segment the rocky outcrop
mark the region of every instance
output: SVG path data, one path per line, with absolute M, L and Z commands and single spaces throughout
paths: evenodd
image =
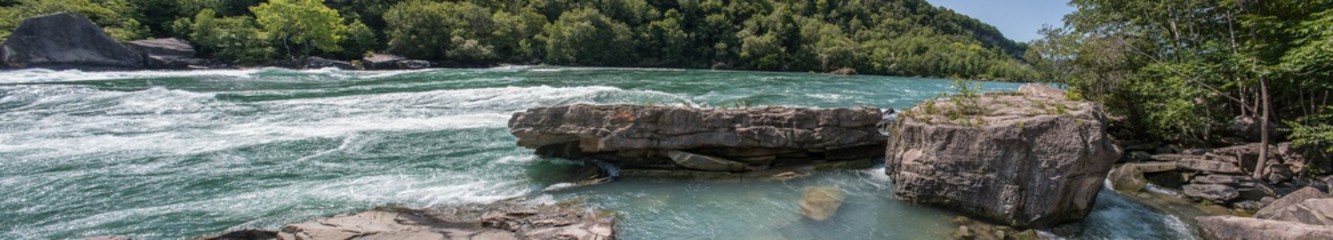
M 1263 219 L 1228 216 L 1211 216 L 1196 218 L 1200 236 L 1204 239 L 1263 239 L 1286 240 L 1322 239 L 1333 239 L 1333 227 Z
M 5 40 L 3 61 L 6 66 L 14 68 L 39 68 L 95 70 L 119 70 L 140 69 L 144 67 L 144 60 L 142 55 L 128 48 L 105 34 L 102 29 L 80 14 L 71 12 L 63 12 L 54 14 L 28 18 Z
M 537 154 L 577 160 L 592 160 L 603 161 L 624 169 L 624 173 L 642 172 L 634 169 L 675 169 L 705 172 L 746 172 L 809 164 L 844 161 L 868 161 L 883 153 L 884 138 L 874 126 L 883 118 L 877 108 L 846 108 L 822 109 L 771 107 L 732 109 L 720 109 L 627 105 L 578 105 L 536 108 L 514 114 L 508 124 L 519 146 L 535 149 Z
M 986 94 L 975 99 L 931 100 L 912 108 L 892 124 L 886 159 L 886 171 L 893 178 L 895 194 L 902 200 L 937 206 L 964 213 L 979 216 L 1018 227 L 1047 227 L 1085 217 L 1113 163 L 1120 157 L 1121 152 L 1106 135 L 1103 116 L 1099 106 L 1088 102 L 1066 101 L 1057 90 L 1041 87 L 1024 87 L 1030 89 L 1016 94 Z M 966 115 L 968 108 L 976 112 Z
M 1333 198 L 1323 198 L 1319 199 L 1308 199 L 1298 204 L 1275 210 L 1271 216 L 1267 216 L 1265 219 L 1303 223 L 1307 224 L 1328 226 L 1333 227 Z
M 828 220 L 835 215 L 845 199 L 845 193 L 840 189 L 829 187 L 815 187 L 806 189 L 802 200 L 800 204 L 800 211 L 804 216 L 813 220 L 820 221 Z
M 188 58 L 192 58 L 196 56 L 196 51 L 188 41 L 176 38 L 160 38 L 156 39 L 151 39 L 131 41 L 124 44 L 132 50 L 149 55 Z
M 308 69 L 335 68 L 345 70 L 355 70 L 359 69 L 357 66 L 349 62 L 318 57 L 308 57 L 305 61 L 303 68 Z
M 430 62 L 422 60 L 411 60 L 397 55 L 383 54 L 373 54 L 362 59 L 362 62 L 365 69 L 370 70 L 375 70 L 422 69 L 430 67 Z
M 614 215 L 561 204 L 536 206 L 501 204 L 494 205 L 425 209 L 384 208 L 353 214 L 341 215 L 309 222 L 292 224 L 283 227 L 277 234 L 278 239 L 285 240 L 395 239 L 414 240 L 481 239 L 491 240 L 518 239 L 555 239 L 592 240 L 615 239 Z
M 1271 218 L 1277 215 L 1281 211 L 1286 208 L 1303 202 L 1310 199 L 1333 198 L 1330 194 L 1311 187 L 1306 187 L 1286 195 L 1270 203 L 1259 211 L 1254 214 L 1254 217 L 1259 218 Z

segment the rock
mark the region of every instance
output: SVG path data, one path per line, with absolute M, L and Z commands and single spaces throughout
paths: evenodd
M 144 61 L 142 55 L 126 47 L 105 34 L 102 29 L 94 24 L 81 14 L 72 12 L 64 12 L 25 19 L 19 27 L 15 29 L 4 43 L 4 52 L 3 61 L 7 66 L 15 68 L 36 68 L 98 70 L 124 70 L 143 69 Z
M 856 70 L 852 68 L 848 68 L 844 67 L 845 68 L 840 68 L 836 70 L 830 72 L 831 74 L 838 75 L 853 75 L 858 74 Z
M 402 60 L 406 60 L 406 58 L 397 55 L 383 54 L 373 54 L 373 55 L 365 57 L 362 60 L 363 66 L 368 70 L 387 70 L 398 69 L 397 63 Z
M 1317 189 L 1309 187 L 1306 187 L 1286 195 L 1268 204 L 1254 215 L 1254 217 L 1267 219 L 1275 216 L 1286 207 L 1298 204 L 1310 199 L 1330 198 L 1330 195 Z
M 1241 174 L 1242 172 L 1241 168 L 1229 161 L 1204 157 L 1188 157 L 1177 161 L 1180 167 L 1186 169 L 1211 173 L 1234 174 Z
M 196 51 L 188 41 L 176 38 L 160 38 L 156 39 L 149 39 L 126 42 L 125 46 L 133 50 L 147 55 L 158 56 L 184 58 L 192 58 L 196 57 Z
M 150 55 L 145 58 L 145 67 L 151 69 L 183 69 L 206 68 L 211 65 L 211 61 L 206 59 L 173 57 L 169 56 L 158 56 Z
M 1228 127 L 1226 133 L 1242 138 L 1247 141 L 1251 141 L 1256 142 L 1261 141 L 1261 125 L 1258 120 L 1253 117 L 1247 116 L 1238 116 L 1233 118 Z M 1273 126 L 1270 125 L 1270 130 L 1273 130 Z M 1276 130 L 1271 132 L 1276 133 Z
M 217 236 L 206 237 L 197 239 L 198 240 L 268 240 L 277 238 L 278 232 L 276 231 L 252 229 L 246 229 L 244 230 L 231 231 Z
M 1113 189 L 1120 191 L 1131 192 L 1137 192 L 1143 189 L 1149 183 L 1143 176 L 1143 172 L 1138 168 L 1132 164 L 1123 164 L 1111 171 L 1108 177 Z
M 132 240 L 134 239 L 126 236 L 99 236 L 95 237 L 84 238 L 81 240 Z
M 398 69 L 410 70 L 430 68 L 432 64 L 428 61 L 422 60 L 401 60 L 395 64 Z
M 1262 208 L 1262 204 L 1257 201 L 1251 200 L 1247 200 L 1243 201 L 1239 201 L 1232 204 L 1232 208 L 1249 212 L 1255 212 Z
M 806 189 L 803 199 L 799 205 L 801 214 L 808 218 L 818 221 L 822 221 L 830 219 L 835 215 L 845 199 L 845 193 L 840 189 L 829 187 L 816 187 Z
M 680 151 L 729 161 L 714 161 L 723 163 L 725 171 L 754 170 L 839 161 L 862 161 L 883 154 L 884 138 L 874 126 L 881 118 L 880 110 L 872 108 L 853 108 L 819 109 L 771 107 L 731 109 L 713 109 L 657 106 L 576 104 L 565 106 L 535 108 L 515 114 L 509 121 L 510 132 L 518 138 L 517 145 L 535 149 L 537 154 L 576 160 L 594 158 L 603 160 L 624 169 L 644 168 L 649 169 L 675 168 L 680 169 L 702 169 L 698 166 L 690 167 L 670 156 L 672 151 Z M 746 165 L 744 170 L 731 162 L 740 162 Z
M 1196 218 L 1200 236 L 1204 239 L 1273 239 L 1278 240 L 1333 239 L 1333 228 L 1325 226 L 1320 226 L 1282 221 L 1231 216 L 1207 216 Z
M 1240 196 L 1240 194 L 1236 189 L 1229 186 L 1217 184 L 1189 184 L 1182 187 L 1185 195 L 1192 198 L 1208 200 L 1219 203 L 1227 202 Z
M 894 194 L 901 200 L 936 206 L 986 218 L 1018 227 L 1046 227 L 1081 219 L 1089 212 L 1108 172 L 1122 153 L 1105 134 L 1105 117 L 1094 103 L 1069 101 L 1043 92 L 1022 95 L 1004 94 L 988 94 L 977 99 L 978 106 L 986 111 L 985 116 L 964 117 L 967 121 L 953 120 L 943 115 L 928 115 L 927 106 L 939 109 L 954 108 L 949 100 L 936 100 L 916 106 L 892 125 L 893 135 L 889 141 L 886 156 L 886 171 L 893 179 Z
M 1192 157 L 1195 155 L 1179 154 L 1157 154 L 1150 157 L 1152 160 L 1159 161 L 1178 161 L 1188 157 Z
M 349 62 L 329 59 L 318 57 L 310 57 L 307 58 L 303 67 L 307 69 L 334 68 L 345 70 L 355 70 L 359 68 Z
M 736 172 L 748 170 L 746 164 L 740 162 L 714 157 L 690 153 L 676 150 L 672 150 L 667 152 L 668 157 L 678 165 L 688 168 L 707 171 L 724 172 Z
M 1307 224 L 1328 226 L 1333 227 L 1333 198 L 1323 198 L 1319 199 L 1308 199 L 1298 204 L 1278 209 L 1270 216 L 1265 216 L 1265 219 L 1303 223 Z
M 1153 160 L 1152 155 L 1146 152 L 1142 151 L 1133 151 L 1128 154 L 1127 155 L 1128 160 L 1134 162 L 1139 162 L 1144 161 Z
M 439 239 L 565 239 L 590 240 L 615 239 L 614 216 L 590 211 L 578 207 L 557 205 L 528 206 L 505 204 L 494 204 L 485 206 L 470 206 L 434 209 L 409 209 L 401 208 L 379 209 L 353 214 L 341 215 L 309 222 L 286 225 L 277 235 L 279 240 L 322 240 L 363 239 L 370 236 L 376 239 L 393 239 L 416 240 Z
M 1066 96 L 1064 91 L 1054 88 L 1048 85 L 1038 84 L 1023 84 L 1018 90 L 1018 92 L 1024 95 L 1032 97 L 1039 97 L 1052 99 L 1059 100 L 1065 100 Z

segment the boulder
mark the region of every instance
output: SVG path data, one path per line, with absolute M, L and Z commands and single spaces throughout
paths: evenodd
M 278 232 L 276 231 L 253 229 L 245 229 L 241 230 L 230 231 L 219 235 L 195 239 L 198 240 L 268 240 L 277 238 Z
M 1310 187 L 1306 187 L 1286 195 L 1268 204 L 1259 211 L 1255 213 L 1254 217 L 1267 219 L 1276 216 L 1281 211 L 1287 207 L 1298 204 L 1310 199 L 1330 198 L 1330 195 L 1317 189 Z
M 160 38 L 156 39 L 149 39 L 126 42 L 125 46 L 138 52 L 153 56 L 158 56 L 184 58 L 194 58 L 196 55 L 196 51 L 188 41 L 176 38 Z
M 514 114 L 508 125 L 519 146 L 535 149 L 537 154 L 576 160 L 598 159 L 625 169 L 686 169 L 735 172 L 837 161 L 868 160 L 883 153 L 884 138 L 875 127 L 881 118 L 880 110 L 873 108 L 846 108 L 822 109 L 774 107 L 723 109 L 628 105 L 575 105 L 535 108 Z M 707 163 L 714 166 L 694 165 Z
M 1143 176 L 1143 172 L 1135 166 L 1131 164 L 1123 164 L 1111 171 L 1108 177 L 1109 180 L 1113 189 L 1120 191 L 1131 192 L 1138 192 L 1147 186 L 1148 182 Z
M 1262 239 L 1285 240 L 1324 239 L 1333 239 L 1333 227 L 1313 225 L 1292 222 L 1230 216 L 1208 216 L 1195 218 L 1200 237 L 1211 240 L 1230 239 Z
M 130 49 L 108 36 L 97 26 L 81 14 L 72 12 L 64 12 L 25 19 L 3 44 L 4 52 L 3 61 L 8 67 L 23 68 L 73 69 L 88 70 L 124 70 L 143 69 L 144 60 L 141 54 Z
M 358 69 L 356 65 L 350 63 L 345 61 L 333 60 L 320 57 L 311 57 L 307 58 L 303 67 L 307 69 L 334 68 L 345 70 L 354 70 Z
M 397 55 L 383 54 L 373 54 L 362 59 L 363 66 L 368 70 L 387 70 L 398 69 L 397 63 L 402 60 L 406 60 L 406 58 Z
M 893 179 L 894 194 L 903 200 L 935 206 L 983 217 L 1018 227 L 1046 227 L 1081 219 L 1087 215 L 1108 172 L 1121 153 L 1106 134 L 1105 118 L 1098 105 L 1089 102 L 1069 101 L 1054 94 L 1039 92 L 1018 94 L 986 94 L 975 100 L 981 114 L 958 117 L 946 113 L 960 109 L 947 99 L 929 101 L 913 108 L 891 126 L 892 132 L 886 154 L 886 171 Z
M 818 221 L 823 221 L 832 218 L 845 200 L 845 193 L 840 189 L 829 187 L 817 187 L 806 189 L 802 200 L 799 205 L 801 214 L 808 218 Z
M 1229 161 L 1227 157 L 1187 157 L 1177 161 L 1181 168 L 1197 171 L 1210 173 L 1233 174 L 1241 174 L 1242 172 L 1241 168 L 1234 163 L 1234 161 Z
M 340 215 L 308 222 L 285 225 L 277 235 L 278 240 L 323 240 L 364 239 L 371 236 L 375 239 L 433 240 L 462 239 L 565 239 L 588 240 L 616 239 L 613 215 L 589 211 L 580 207 L 556 205 L 528 206 L 504 204 L 495 204 L 486 206 L 469 206 L 433 209 L 417 209 L 395 208 L 377 209 L 359 213 Z
M 1240 196 L 1240 193 L 1234 188 L 1229 186 L 1217 184 L 1190 184 L 1183 186 L 1184 194 L 1185 195 L 1192 198 L 1209 200 L 1220 203 L 1227 202 Z
M 1309 199 L 1297 204 L 1278 209 L 1270 216 L 1265 216 L 1265 219 L 1303 223 L 1307 224 L 1328 226 L 1333 227 L 1333 198 L 1322 198 L 1318 199 Z

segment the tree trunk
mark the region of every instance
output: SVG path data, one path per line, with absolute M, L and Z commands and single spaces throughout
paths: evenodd
M 1269 127 L 1271 108 L 1272 107 L 1268 88 L 1268 82 L 1266 77 L 1260 77 L 1260 86 L 1262 106 L 1262 110 L 1260 127 L 1261 137 L 1261 146 L 1259 150 L 1259 158 L 1256 162 L 1255 172 L 1253 174 L 1253 178 L 1257 180 L 1262 179 L 1263 177 L 1269 156 Z

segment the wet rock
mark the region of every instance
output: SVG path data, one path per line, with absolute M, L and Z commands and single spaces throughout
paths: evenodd
M 379 209 L 353 214 L 349 214 L 284 226 L 277 235 L 279 240 L 291 240 L 398 239 L 422 240 L 433 239 L 567 239 L 588 240 L 615 239 L 614 215 L 595 212 L 578 207 L 559 204 L 535 206 L 505 204 L 429 209 L 415 209 L 393 208 Z
M 207 237 L 196 239 L 199 240 L 268 240 L 277 238 L 278 232 L 276 231 L 253 229 L 247 229 L 243 230 L 239 230 L 227 232 L 216 236 Z
M 624 169 L 700 169 L 684 165 L 671 155 L 674 150 L 728 161 L 707 161 L 724 163 L 724 171 L 750 171 L 837 161 L 863 161 L 883 154 L 884 138 L 875 127 L 882 116 L 877 108 L 846 108 L 822 109 L 771 107 L 731 109 L 713 109 L 657 106 L 576 104 L 565 106 L 535 108 L 515 114 L 509 121 L 510 132 L 518 138 L 517 145 L 537 150 L 537 154 L 572 159 L 602 159 Z M 743 169 L 731 162 L 742 162 L 747 168 Z M 694 156 L 676 153 L 677 156 Z
M 1230 216 L 1209 216 L 1196 218 L 1200 236 L 1204 239 L 1288 239 L 1292 240 L 1309 239 L 1333 239 L 1333 228 L 1325 226 L 1312 225 L 1292 222 Z
M 397 62 L 402 60 L 406 60 L 406 58 L 397 55 L 385 54 L 374 54 L 362 58 L 362 62 L 364 67 L 368 70 L 389 70 L 398 69 Z
M 1151 154 L 1141 151 L 1132 151 L 1134 152 L 1130 152 L 1127 155 L 1128 160 L 1134 162 L 1148 161 L 1153 159 Z
M 321 57 L 310 57 L 305 60 L 304 68 L 309 69 L 331 68 L 335 68 L 345 70 L 355 70 L 359 68 L 351 63 L 344 61 L 323 58 Z
M 1329 194 L 1314 188 L 1306 187 L 1286 195 L 1268 204 L 1253 216 L 1257 218 L 1271 218 L 1277 215 L 1280 210 L 1281 212 L 1284 208 L 1298 204 L 1310 199 L 1331 198 Z
M 976 100 L 985 114 L 955 120 L 943 115 L 928 115 L 926 107 L 949 109 L 954 107 L 949 100 L 939 100 L 916 106 L 891 126 L 894 133 L 889 141 L 886 157 L 886 171 L 893 178 L 895 194 L 902 200 L 936 206 L 986 218 L 1018 227 L 1046 227 L 1086 217 L 1108 172 L 1122 153 L 1105 134 L 1104 117 L 1099 106 L 1092 103 L 1071 101 L 1043 94 L 988 94 Z
M 667 152 L 668 157 L 674 162 L 682 167 L 706 171 L 725 172 L 736 172 L 748 170 L 746 164 L 740 162 L 714 157 L 674 150 Z
M 1114 169 L 1109 175 L 1108 178 L 1111 183 L 1113 189 L 1120 191 L 1131 192 L 1137 192 L 1143 189 L 1149 183 L 1143 176 L 1143 172 L 1133 165 L 1129 164 L 1124 164 Z
M 432 64 L 428 61 L 422 60 L 402 60 L 396 62 L 395 65 L 398 69 L 409 70 L 421 69 L 430 68 Z
M 1229 201 L 1240 196 L 1240 194 L 1236 189 L 1229 186 L 1217 184 L 1188 184 L 1183 187 L 1183 191 L 1186 196 L 1197 199 L 1202 199 L 1220 203 Z
M 831 218 L 835 215 L 845 199 L 845 193 L 840 189 L 829 187 L 817 187 L 806 189 L 800 205 L 800 212 L 806 217 L 814 220 L 821 221 L 827 220 Z
M 96 237 L 84 238 L 81 240 L 134 240 L 134 239 L 127 236 L 98 236 Z
M 13 31 L 3 44 L 4 54 L 3 61 L 8 67 L 21 68 L 76 69 L 85 70 L 126 70 L 143 69 L 144 60 L 141 54 L 128 48 L 105 34 L 102 29 L 81 14 L 72 12 L 63 12 L 25 19 L 19 27 Z

